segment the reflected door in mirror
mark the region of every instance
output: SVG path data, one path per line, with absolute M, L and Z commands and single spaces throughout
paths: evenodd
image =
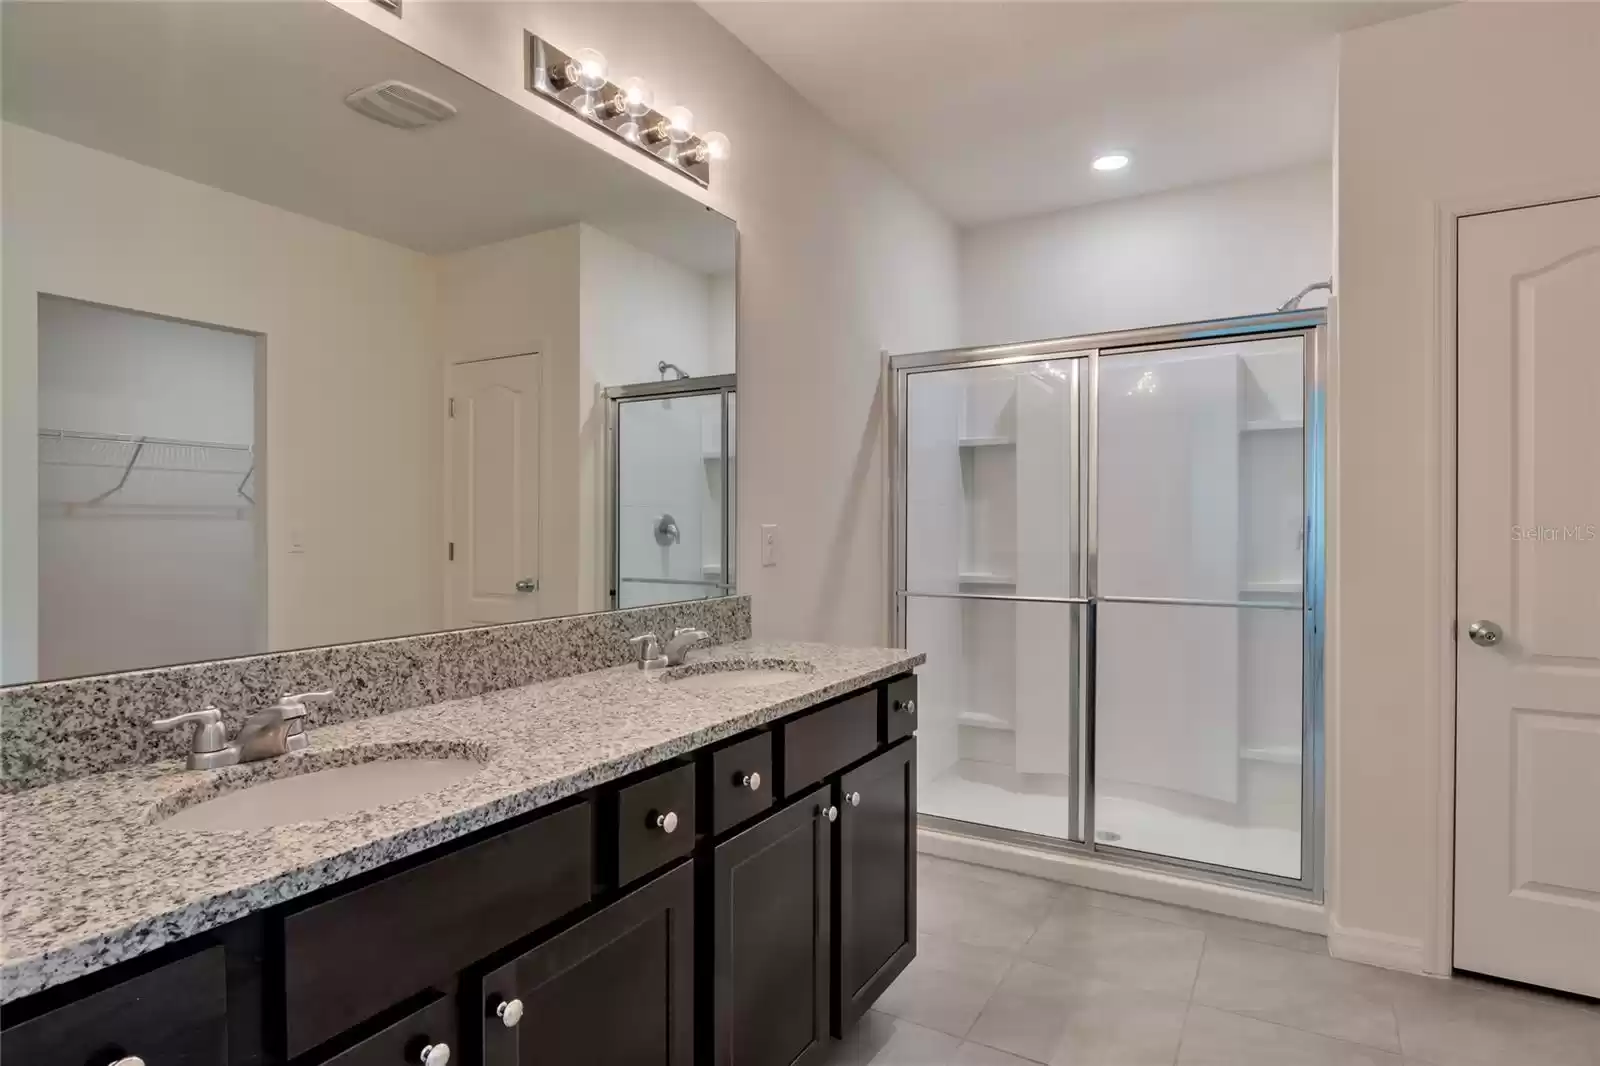
M 451 368 L 450 418 L 451 540 L 448 550 L 451 588 L 451 623 L 457 625 L 505 623 L 539 617 L 540 485 L 540 420 L 539 355 L 524 354 L 456 364 Z

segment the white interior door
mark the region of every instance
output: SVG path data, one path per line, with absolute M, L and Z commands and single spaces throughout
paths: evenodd
M 1600 471 L 1595 423 L 1600 406 L 1600 351 L 1594 311 L 1600 307 L 1600 197 L 1466 218 L 1459 224 L 1459 337 L 1456 897 L 1455 960 L 1457 967 L 1600 997 L 1600 638 Z M 1496 641 L 1468 628 L 1481 621 L 1504 632 Z
M 540 617 L 539 574 L 540 520 L 540 415 L 539 356 L 528 354 L 456 364 L 451 368 L 450 391 L 451 550 L 450 565 L 451 622 L 455 625 L 513 622 Z

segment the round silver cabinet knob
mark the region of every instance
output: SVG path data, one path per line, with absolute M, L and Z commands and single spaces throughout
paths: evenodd
M 671 834 L 678 828 L 679 820 L 675 812 L 670 811 L 663 813 L 655 813 L 650 824 L 666 833 Z
M 117 1059 L 111 1062 L 108 1066 L 145 1066 L 145 1062 L 141 1057 L 133 1055 L 128 1055 Z
M 451 1056 L 451 1051 L 448 1045 L 443 1043 L 425 1045 L 421 1051 L 418 1061 L 424 1066 L 448 1066 Z
M 539 583 L 537 579 L 533 578 L 525 578 L 518 580 L 515 584 L 515 589 L 519 592 L 534 592 L 539 590 Z
M 758 791 L 761 786 L 762 778 L 758 771 L 739 775 L 737 782 L 738 786 L 753 791 Z
M 818 809 L 818 815 L 827 819 L 830 823 L 836 821 L 838 814 L 838 807 L 830 805 Z
M 1502 628 L 1497 624 L 1488 620 L 1480 620 L 1472 623 L 1468 628 L 1468 636 L 1475 644 L 1485 647 L 1491 647 L 1500 643 L 1504 635 Z
M 524 1006 L 520 999 L 512 999 L 500 1002 L 495 1006 L 494 1013 L 506 1028 L 514 1028 L 523 1016 Z
M 851 792 L 845 797 L 850 806 L 855 807 L 859 807 L 861 800 L 861 794 L 858 792 Z
M 896 702 L 896 710 L 906 714 L 914 714 L 916 711 L 916 703 L 914 699 L 910 699 Z

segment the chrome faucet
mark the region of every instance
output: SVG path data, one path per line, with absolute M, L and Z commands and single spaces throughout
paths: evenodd
M 663 652 L 667 666 L 677 666 L 685 663 L 691 648 L 700 643 L 711 639 L 710 634 L 703 630 L 690 627 L 676 629 L 672 637 L 667 643 Z
M 628 643 L 636 649 L 638 669 L 645 670 L 667 666 L 669 660 L 662 654 L 657 636 L 653 633 L 646 633 L 629 639 Z
M 152 728 L 158 731 L 167 731 L 183 725 L 195 725 L 186 766 L 190 769 L 213 769 L 275 757 L 307 747 L 310 742 L 303 725 L 308 702 L 325 702 L 333 697 L 332 690 L 297 694 L 286 694 L 271 706 L 253 712 L 242 725 L 235 741 L 228 743 L 220 711 L 214 706 L 152 722 Z

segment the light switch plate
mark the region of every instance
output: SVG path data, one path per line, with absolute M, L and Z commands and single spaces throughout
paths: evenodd
M 778 527 L 774 524 L 760 526 L 761 542 L 761 563 L 763 567 L 774 567 L 778 565 Z

